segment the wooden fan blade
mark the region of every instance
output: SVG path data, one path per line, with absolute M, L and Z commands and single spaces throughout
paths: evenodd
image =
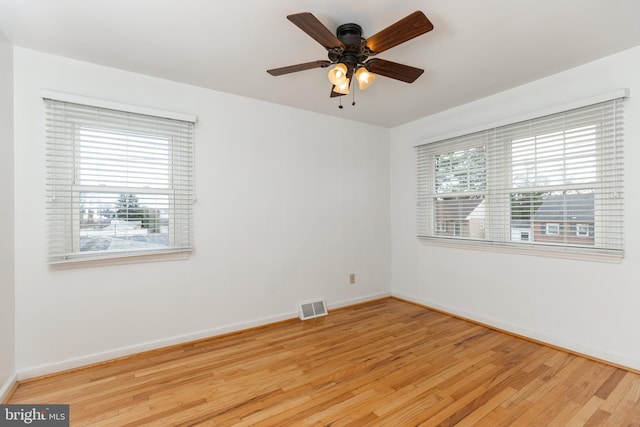
M 273 76 L 278 76 L 291 73 L 312 69 L 317 68 L 325 68 L 332 64 L 327 60 L 318 60 L 315 61 L 294 65 L 273 69 L 267 70 L 267 74 L 268 73 Z
M 380 75 L 412 84 L 425 70 L 382 59 L 373 59 L 368 61 L 364 64 L 368 71 Z
M 327 49 L 338 48 L 344 47 L 341 41 L 328 29 L 312 14 L 308 12 L 301 13 L 289 15 L 286 17 L 293 23 L 319 43 Z
M 432 30 L 434 26 L 421 11 L 417 11 L 404 18 L 370 37 L 366 41 L 366 45 L 374 54 L 379 53 L 405 42 Z

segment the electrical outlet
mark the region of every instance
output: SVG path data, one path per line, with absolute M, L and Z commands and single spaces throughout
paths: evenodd
M 349 276 L 349 284 L 354 285 L 356 282 L 356 278 L 355 273 L 351 273 Z

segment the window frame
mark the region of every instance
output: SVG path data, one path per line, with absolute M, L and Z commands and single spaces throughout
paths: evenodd
M 519 138 L 536 137 L 535 133 L 513 131 L 510 125 L 526 120 L 533 120 L 555 114 L 568 112 L 599 103 L 622 102 L 629 94 L 628 90 L 622 89 L 602 96 L 541 112 L 533 113 L 521 118 L 506 120 L 495 125 L 422 142 L 415 146 L 418 152 L 417 209 L 418 238 L 425 244 L 538 255 L 575 259 L 586 259 L 609 262 L 620 262 L 624 255 L 624 246 L 617 247 L 601 246 L 594 248 L 585 246 L 593 243 L 584 243 L 585 247 L 577 247 L 570 242 L 554 245 L 549 245 L 525 241 L 512 237 L 513 219 L 511 196 L 514 189 L 524 192 L 528 190 L 540 192 L 555 190 L 574 191 L 585 190 L 594 192 L 594 212 L 598 210 L 602 201 L 598 194 L 608 189 L 603 189 L 599 183 L 566 184 L 557 186 L 536 186 L 532 189 L 525 188 L 521 189 L 512 186 L 512 153 L 509 145 Z M 477 240 L 466 238 L 443 237 L 429 231 L 429 224 L 435 217 L 429 213 L 429 196 L 436 193 L 430 173 L 424 170 L 425 165 L 431 164 L 428 156 L 435 158 L 438 152 L 448 151 L 451 147 L 460 148 L 458 140 L 475 139 L 486 138 L 489 156 L 487 176 L 490 196 L 485 200 L 490 221 L 497 218 L 503 224 L 500 229 L 487 225 L 486 238 Z M 602 222 L 602 218 L 595 217 L 594 222 L 585 236 L 577 235 L 574 224 L 566 223 L 564 232 L 558 223 L 558 235 L 563 233 L 574 234 L 573 243 L 578 238 L 595 238 L 591 231 L 598 226 L 598 221 Z M 600 132 L 596 129 L 594 138 L 597 152 L 596 169 L 598 175 L 602 174 Z M 614 136 L 616 147 L 622 150 L 623 142 L 621 132 Z M 496 184 L 494 175 L 497 168 L 504 168 L 499 177 L 501 182 Z M 496 130 L 501 131 L 503 126 L 508 131 L 499 138 L 493 137 Z M 623 166 L 619 166 L 615 173 L 624 175 Z M 530 235 L 534 232 L 534 224 L 531 219 Z M 571 127 L 561 128 L 557 130 L 571 131 Z M 620 197 L 624 187 L 620 181 Z M 596 233 L 595 239 L 602 239 L 600 234 Z M 443 148 L 435 148 L 438 144 L 442 144 Z M 562 144 L 566 144 L 563 133 Z M 611 239 L 610 235 L 602 240 Z M 617 103 L 612 108 L 616 111 Z
M 47 207 L 46 214 L 49 239 L 48 264 L 55 266 L 92 262 L 138 262 L 154 260 L 186 259 L 193 250 L 193 204 L 195 200 L 195 164 L 194 160 L 196 116 L 123 104 L 52 91 L 43 91 L 43 99 L 47 105 Z M 81 250 L 82 205 L 86 202 L 86 195 L 110 195 L 114 200 L 123 193 L 157 198 L 159 204 L 166 195 L 166 235 L 161 245 L 146 243 L 147 248 L 137 249 L 135 245 L 119 249 Z M 86 155 L 88 137 L 81 133 L 88 128 L 98 140 L 119 134 L 122 141 L 132 141 L 136 138 L 149 140 L 152 147 L 162 147 L 161 141 L 166 139 L 166 173 L 160 166 L 158 175 L 144 176 L 145 167 L 153 164 L 153 154 L 141 155 L 142 162 L 134 172 L 139 178 L 131 182 L 116 178 L 113 185 L 100 183 L 101 171 L 95 172 L 97 184 L 82 182 L 83 161 L 81 156 Z M 71 118 L 52 118 L 54 108 L 64 108 L 65 105 L 73 105 L 79 109 L 94 109 L 140 120 L 145 120 L 145 125 L 131 128 L 127 125 L 96 119 L 88 125 Z M 127 151 L 133 142 L 124 142 L 125 154 L 119 154 L 118 162 L 135 163 Z M 175 130 L 164 130 L 164 125 L 187 131 L 176 140 Z M 117 172 L 118 166 L 107 166 L 108 173 Z M 99 152 L 92 161 L 101 165 Z M 94 141 L 98 151 L 103 150 L 99 142 Z M 158 208 L 140 205 L 145 209 L 153 209 L 158 212 Z M 153 179 L 160 179 L 160 184 L 154 186 Z M 51 128 L 64 129 L 56 134 Z M 175 210 L 178 204 L 183 204 L 179 212 Z M 65 204 L 57 199 L 61 194 Z M 176 162 L 176 154 L 183 156 Z M 151 184 L 145 184 L 143 180 L 150 180 Z M 57 182 L 62 173 L 62 183 Z M 162 163 L 164 154 L 159 154 Z M 140 225 L 144 228 L 145 218 Z M 130 169 L 121 174 L 131 173 Z M 147 129 L 147 119 L 151 123 Z M 167 182 L 161 181 L 166 176 Z
M 591 225 L 587 223 L 575 223 L 574 225 L 575 229 L 575 233 L 576 237 L 589 237 L 590 235 Z M 581 228 L 584 228 L 585 232 L 580 232 Z
M 542 234 L 554 236 L 559 236 L 561 233 L 560 223 L 554 222 L 548 222 L 544 224 L 544 233 Z

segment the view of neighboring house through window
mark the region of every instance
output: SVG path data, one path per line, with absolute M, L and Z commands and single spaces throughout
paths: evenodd
M 435 182 L 434 219 L 437 225 L 435 235 L 440 236 L 475 238 L 484 238 L 483 223 L 483 215 L 472 215 L 483 201 L 487 190 L 486 177 L 487 172 L 486 157 L 486 146 L 482 145 L 465 147 L 435 155 L 434 178 Z
M 48 222 L 50 230 L 50 262 L 162 253 L 191 250 L 190 238 L 193 195 L 193 123 L 177 120 L 106 109 L 47 99 L 47 164 Z
M 595 192 L 598 185 L 597 156 L 598 124 L 559 130 L 512 140 L 510 144 L 511 151 L 511 216 L 512 228 L 527 229 L 535 242 L 592 246 L 596 243 L 592 236 L 571 233 L 577 223 L 594 225 Z
M 604 254 L 621 255 L 623 247 L 623 202 L 622 97 L 576 109 L 418 146 L 418 236 L 428 241 L 469 242 L 538 247 L 591 250 Z

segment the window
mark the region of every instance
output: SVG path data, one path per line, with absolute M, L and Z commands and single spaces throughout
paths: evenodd
M 587 237 L 589 236 L 590 225 L 588 224 L 576 224 L 575 226 L 575 230 L 576 236 Z
M 604 101 L 495 128 L 417 146 L 418 176 L 418 236 L 428 242 L 443 244 L 492 246 L 529 251 L 545 250 L 551 253 L 574 253 L 621 257 L 623 252 L 623 97 L 617 96 Z
M 436 224 L 436 233 L 446 233 L 447 230 L 446 223 L 442 221 L 437 221 Z
M 194 121 L 167 118 L 97 107 L 45 98 L 47 119 L 47 221 L 49 236 L 49 263 L 59 263 L 82 260 L 192 251 L 192 205 L 194 200 L 193 169 Z
M 547 224 L 543 224 L 543 233 L 541 234 L 552 235 L 559 235 L 560 233 L 560 224 L 556 223 L 545 223 Z

